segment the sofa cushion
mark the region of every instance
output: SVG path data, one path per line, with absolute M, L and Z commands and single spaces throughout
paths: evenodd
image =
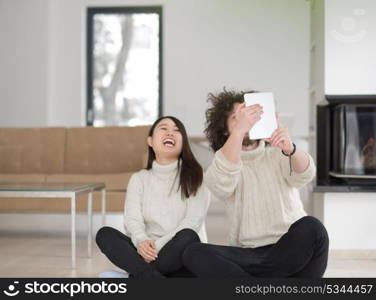
M 126 173 L 104 174 L 56 174 L 46 175 L 46 182 L 73 182 L 77 183 L 78 182 L 97 183 L 102 183 L 102 182 L 106 184 L 106 190 L 111 191 L 125 191 L 127 187 L 129 180 L 133 173 L 134 172 L 124 172 Z
M 0 167 L 1 173 L 15 173 L 19 174 L 40 173 L 58 173 L 63 172 L 65 140 L 66 128 L 0 128 Z
M 0 174 L 0 182 L 7 183 L 27 183 L 44 182 L 45 180 L 45 175 L 43 174 Z
M 150 126 L 139 126 L 135 127 L 114 127 L 92 128 L 88 127 L 80 128 L 67 128 L 67 134 L 64 171 L 65 174 L 108 174 L 139 171 L 138 170 L 144 167 L 143 162 L 143 156 L 147 151 L 146 139 Z

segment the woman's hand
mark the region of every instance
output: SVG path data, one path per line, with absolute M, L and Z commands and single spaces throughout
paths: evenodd
M 278 121 L 278 127 L 273 133 L 271 137 L 272 138 L 265 139 L 265 141 L 270 143 L 272 145 L 271 146 L 280 148 L 284 153 L 288 154 L 292 152 L 294 148 L 293 149 L 293 144 L 289 135 L 288 128 L 284 127 L 279 118 L 279 116 L 276 112 L 277 123 Z
M 141 242 L 140 242 L 138 246 L 138 253 L 143 257 L 145 261 L 149 263 L 157 258 L 157 253 L 155 243 L 153 240 L 146 240 Z
M 238 106 L 234 112 L 235 116 L 235 124 L 234 129 L 242 134 L 246 134 L 254 125 L 255 123 L 261 119 L 261 115 L 263 114 L 262 106 L 261 106 L 257 104 L 246 107 L 245 103 L 243 103 L 239 105 Z

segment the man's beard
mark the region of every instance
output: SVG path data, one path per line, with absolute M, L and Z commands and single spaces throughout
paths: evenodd
M 243 139 L 242 144 L 242 146 L 246 147 L 254 145 L 258 143 L 258 140 L 254 140 L 250 139 L 248 134 L 246 134 Z

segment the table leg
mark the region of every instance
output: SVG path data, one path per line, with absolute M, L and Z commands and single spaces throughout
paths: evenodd
M 106 189 L 102 189 L 101 193 L 102 197 L 101 201 L 102 217 L 102 226 L 105 226 L 106 220 Z
M 92 214 L 93 216 L 92 210 L 93 194 L 92 190 L 88 195 L 88 242 L 87 240 L 88 246 L 88 257 L 90 258 L 92 255 Z
M 76 267 L 76 226 L 75 222 L 76 208 L 76 198 L 75 193 L 72 197 L 71 195 L 71 261 L 72 269 L 75 269 Z

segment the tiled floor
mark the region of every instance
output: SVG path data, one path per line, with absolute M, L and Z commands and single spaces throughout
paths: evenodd
M 38 234 L 23 233 L 19 231 L 14 232 L 10 231 L 0 231 L 0 277 L 96 277 L 101 272 L 105 270 L 119 270 L 103 256 L 93 241 L 93 254 L 92 258 L 87 258 L 87 241 L 85 236 L 78 236 L 77 241 L 77 266 L 76 270 L 71 270 L 70 265 L 70 240 L 69 231 L 65 234 L 58 233 Z M 376 255 L 374 251 L 364 252 L 337 251 L 330 253 L 329 264 L 326 272 L 325 277 L 376 277 Z M 212 213 L 208 216 L 207 223 L 207 229 L 211 243 L 225 244 L 227 225 L 226 218 L 221 214 Z

